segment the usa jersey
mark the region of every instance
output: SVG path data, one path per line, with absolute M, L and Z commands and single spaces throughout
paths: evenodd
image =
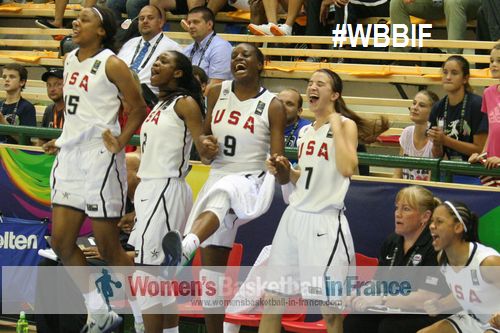
M 326 123 L 316 130 L 314 129 L 313 125 L 308 125 L 304 127 L 299 135 L 298 146 L 298 164 L 301 170 L 301 174 L 296 184 L 296 188 L 290 196 L 290 205 L 301 211 L 320 213 L 327 210 L 336 209 L 342 209 L 344 206 L 344 200 L 350 183 L 350 179 L 340 174 L 336 166 L 334 141 L 330 123 Z
M 483 323 L 487 323 L 492 313 L 500 312 L 500 290 L 494 285 L 483 280 L 480 269 L 480 265 L 483 260 L 490 256 L 499 256 L 499 253 L 493 249 L 478 243 L 469 243 L 469 258 L 468 263 L 457 272 L 447 264 L 440 268 L 454 296 L 464 310 L 474 315 Z M 498 269 L 498 267 L 493 268 L 486 269 Z
M 105 69 L 107 60 L 115 54 L 107 48 L 95 55 L 80 62 L 77 57 L 78 49 L 69 53 L 64 63 L 64 86 L 63 90 L 65 103 L 65 122 L 62 134 L 55 143 L 60 147 L 87 143 L 98 140 L 102 141 L 102 132 L 109 128 L 114 135 L 119 135 L 120 131 L 118 120 L 118 112 L 120 107 L 119 90 L 108 78 Z
M 190 132 L 184 122 L 175 111 L 174 108 L 177 100 L 185 96 L 179 96 L 169 103 L 161 102 L 157 104 L 148 116 L 141 127 L 140 140 L 142 156 L 138 173 L 138 177 L 142 179 L 163 178 L 184 178 L 188 170 L 189 157 L 193 140 Z
M 262 170 L 266 169 L 264 163 L 270 151 L 270 133 L 268 109 L 275 95 L 263 88 L 255 97 L 241 102 L 233 91 L 233 81 L 223 81 L 220 94 L 212 112 L 211 127 L 213 135 L 217 138 L 219 146 L 219 154 L 213 162 L 211 170 L 215 172 L 225 172 L 229 173 Z

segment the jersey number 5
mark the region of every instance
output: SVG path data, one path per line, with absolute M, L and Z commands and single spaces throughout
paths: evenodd
M 78 96 L 69 95 L 65 96 L 65 101 L 66 109 L 68 114 L 74 114 L 76 113 L 79 102 L 79 96 Z
M 236 143 L 236 138 L 232 136 L 226 135 L 224 141 L 224 149 L 223 151 L 224 155 L 229 156 L 233 156 L 235 155 Z

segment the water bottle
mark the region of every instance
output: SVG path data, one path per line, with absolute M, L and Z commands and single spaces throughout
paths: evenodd
M 16 326 L 16 333 L 28 333 L 29 331 L 29 325 L 25 315 L 25 313 L 26 312 L 22 311 L 20 312 L 20 316 Z

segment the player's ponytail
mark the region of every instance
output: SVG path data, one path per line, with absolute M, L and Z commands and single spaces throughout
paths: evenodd
M 462 238 L 463 240 L 469 242 L 475 242 L 479 240 L 478 233 L 478 219 L 477 215 L 472 212 L 466 205 L 460 202 L 449 201 L 445 201 L 442 205 L 446 208 L 449 214 L 454 218 L 455 222 L 463 225 L 464 233 L 463 231 Z
M 335 110 L 343 116 L 352 120 L 356 123 L 358 130 L 358 139 L 363 143 L 373 143 L 379 135 L 386 131 L 389 127 L 388 119 L 384 116 L 379 116 L 378 118 L 371 120 L 363 118 L 347 107 L 345 102 L 342 97 L 343 85 L 342 81 L 338 74 L 328 69 L 320 69 L 316 72 L 321 72 L 329 76 L 332 82 L 332 91 L 339 93 L 339 98 L 335 99 L 334 106 Z

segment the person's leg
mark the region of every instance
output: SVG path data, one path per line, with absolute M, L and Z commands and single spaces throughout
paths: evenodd
M 64 206 L 54 205 L 52 212 L 52 228 L 51 245 L 54 251 L 65 266 L 83 266 L 88 265 L 80 248 L 75 244 L 81 227 L 85 218 L 85 213 L 79 210 Z
M 282 315 L 280 314 L 269 314 L 263 313 L 261 319 L 258 332 L 261 333 L 272 333 L 276 332 L 277 333 L 281 332 L 281 323 Z
M 327 332 L 330 333 L 334 333 L 343 332 L 343 317 L 341 314 L 337 314 L 325 313 L 329 310 L 325 310 L 322 315 L 327 327 Z
M 413 333 L 421 329 L 429 326 L 441 320 L 446 318 L 448 316 L 441 315 L 434 317 L 429 316 L 425 315 L 387 315 L 380 321 L 378 332 L 381 333 Z
M 106 6 L 113 12 L 116 22 L 121 22 L 122 20 L 121 14 L 126 12 L 126 0 L 107 0 L 106 2 Z
M 132 19 L 137 17 L 144 6 L 149 5 L 149 0 L 127 0 L 126 3 L 126 11 L 128 18 Z
M 117 225 L 120 219 L 110 219 L 92 218 L 92 225 L 96 243 L 102 258 L 111 266 L 134 266 L 132 259 L 128 256 L 123 248 L 122 248 L 119 237 L 119 229 Z
M 190 9 L 198 7 L 200 6 L 204 6 L 206 3 L 206 1 L 205 0 L 187 0 L 187 1 L 188 10 L 192 10 Z
M 445 15 L 442 7 L 437 7 L 433 6 L 432 0 L 416 0 L 410 4 L 406 4 L 404 0 L 391 0 L 390 5 L 390 16 L 392 27 L 396 24 L 403 24 L 407 26 L 410 35 L 411 28 L 410 15 L 426 19 L 437 19 L 444 18 Z M 400 52 L 404 50 L 403 48 L 396 48 L 390 47 L 390 51 Z
M 162 307 L 158 306 L 146 310 L 143 314 L 143 320 L 144 324 L 145 332 L 152 333 L 162 333 L 163 331 L 164 316 L 161 312 L 161 308 Z M 152 312 L 148 314 L 147 312 Z
M 289 0 L 288 4 L 288 8 L 286 21 L 285 24 L 292 27 L 302 7 L 303 1 L 304 0 Z
M 306 2 L 307 10 L 306 8 L 307 18 L 307 23 L 306 28 L 305 35 L 310 36 L 319 36 L 323 35 L 322 31 L 323 31 L 322 25 L 320 23 L 319 19 L 322 0 L 310 0 Z
M 221 276 L 225 270 L 231 249 L 229 248 L 217 246 L 209 246 L 201 249 L 202 266 L 216 266 L 220 268 L 218 271 L 207 271 L 213 276 Z M 224 313 L 224 307 L 214 306 L 209 309 L 211 313 L 205 313 L 205 322 L 208 333 L 223 333 Z M 217 295 L 219 295 L 221 290 L 219 289 L 224 286 L 217 285 Z M 215 283 L 219 282 L 214 279 Z
M 480 0 L 446 0 L 444 3 L 444 13 L 446 18 L 447 34 L 449 40 L 464 40 L 467 27 L 467 21 L 476 17 L 480 4 Z M 448 49 L 448 53 L 462 53 L 462 49 Z
M 343 321 L 343 333 L 378 333 L 378 327 L 380 322 L 384 317 L 383 315 L 379 315 L 375 314 L 371 315 L 351 314 L 346 317 Z
M 434 324 L 425 328 L 418 330 L 417 333 L 454 333 L 458 332 L 456 330 L 448 320 L 441 320 Z
M 207 6 L 214 14 L 215 15 L 229 2 L 226 0 L 208 0 Z
M 66 7 L 68 3 L 68 0 L 58 0 L 56 1 L 55 2 L 55 14 L 54 18 L 53 25 L 58 27 L 61 28 L 63 27 L 63 22 L 64 14 Z
M 263 3 L 267 19 L 269 23 L 272 23 L 276 24 L 278 20 L 277 15 L 278 5 L 278 1 L 276 0 L 263 0 Z

